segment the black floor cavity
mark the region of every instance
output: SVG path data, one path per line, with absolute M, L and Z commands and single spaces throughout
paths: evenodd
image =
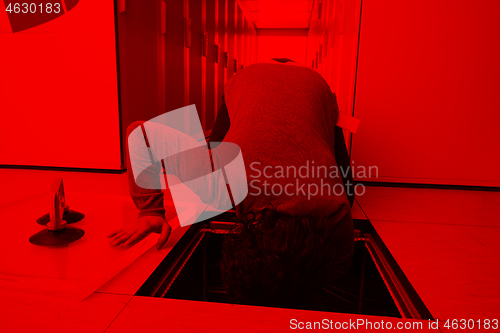
M 356 241 L 353 263 L 351 270 L 333 285 L 327 284 L 315 298 L 317 305 L 298 307 L 299 309 L 372 315 L 395 317 L 401 317 L 399 312 L 375 265 L 365 247 L 364 241 Z M 231 303 L 222 285 L 219 263 L 221 259 L 222 244 L 224 235 L 214 234 L 207 234 L 193 253 L 169 289 L 165 296 L 167 298 L 213 302 Z M 206 255 L 206 286 L 204 282 L 204 255 Z
M 294 307 L 299 309 L 332 312 L 434 320 L 432 316 L 370 222 L 371 221 L 355 219 L 356 239 L 353 263 L 349 272 L 333 284 L 325 284 L 320 293 L 315 294 L 313 305 Z M 226 232 L 233 226 L 236 219 L 233 213 L 224 213 L 215 220 L 192 225 L 136 293 L 137 296 L 161 297 L 177 299 L 225 303 L 232 303 L 223 287 L 219 265 L 222 255 L 222 245 L 225 235 L 219 232 Z

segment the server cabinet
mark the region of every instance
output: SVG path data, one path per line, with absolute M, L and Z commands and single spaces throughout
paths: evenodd
M 116 9 L 117 25 L 117 43 L 119 71 L 121 128 L 122 145 L 126 145 L 126 128 L 133 122 L 139 120 L 148 120 L 166 112 L 166 80 L 165 76 L 166 70 L 165 33 L 166 18 L 162 16 L 162 5 L 164 11 L 167 5 L 163 0 L 145 2 L 137 0 L 128 0 L 125 6 L 118 5 Z M 125 149 L 122 149 L 122 159 L 124 159 Z
M 220 53 L 219 57 L 218 76 L 218 86 L 217 93 L 218 91 L 217 101 L 218 109 L 222 103 L 222 97 L 224 93 L 224 87 L 227 77 L 227 68 L 225 65 L 225 55 L 227 51 L 227 14 L 226 16 L 228 0 L 218 0 L 218 27 L 219 49 Z
M 226 39 L 227 41 L 225 65 L 227 67 L 226 76 L 226 80 L 228 79 L 235 73 L 234 68 L 234 63 L 236 58 L 235 49 L 235 25 L 236 21 L 235 12 L 236 4 L 235 0 L 227 0 L 226 21 Z
M 204 44 L 204 53 L 206 65 L 206 78 L 205 82 L 206 86 L 206 96 L 205 101 L 206 105 L 205 120 L 205 129 L 208 130 L 212 129 L 215 120 L 216 98 L 216 68 L 217 64 L 216 59 L 216 39 L 217 35 L 216 26 L 216 5 L 219 0 L 206 0 L 206 37 L 207 39 Z
M 186 25 L 186 19 L 184 15 L 184 2 L 177 0 L 166 0 L 166 24 L 165 41 L 166 45 L 165 50 L 165 72 L 166 82 L 165 87 L 166 103 L 165 112 L 177 109 L 181 107 L 185 106 L 185 67 L 189 65 L 184 63 L 184 50 L 186 47 Z
M 202 1 L 198 0 L 189 0 L 189 18 L 191 25 L 191 41 L 189 49 L 189 104 L 195 104 L 197 109 L 198 115 L 202 124 L 202 128 L 205 128 L 204 123 L 204 101 L 202 97 L 202 91 L 204 88 L 205 81 L 203 77 L 202 64 L 204 60 L 202 56 L 203 29 L 202 24 L 203 17 L 202 8 Z
M 234 69 L 236 73 L 242 67 L 243 61 L 243 13 L 238 3 L 236 5 L 236 10 L 235 14 L 236 18 L 235 27 L 235 60 L 234 65 L 236 65 Z

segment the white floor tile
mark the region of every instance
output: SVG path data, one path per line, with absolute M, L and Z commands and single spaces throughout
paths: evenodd
M 104 332 L 109 325 L 131 299 L 131 296 L 117 295 L 95 294 L 80 302 L 75 302 L 56 300 L 50 297 L 38 296 L 8 290 L 4 289 L 0 289 L 0 313 L 1 321 L 0 325 L 2 332 L 48 332 L 52 333 L 63 332 Z
M 500 192 L 486 191 L 475 191 L 475 193 L 500 205 Z
M 491 318 L 497 316 L 500 308 L 500 289 L 498 285 L 500 274 L 500 257 L 497 252 L 490 250 L 477 240 L 461 230 L 461 226 L 420 223 L 377 221 L 372 221 L 373 225 L 415 289 L 434 317 L 441 319 L 456 318 Z
M 470 226 L 456 226 L 456 227 L 475 239 L 483 245 L 487 249 L 493 251 L 500 252 L 500 227 L 492 227 Z
M 57 177 L 62 177 L 64 183 L 65 191 L 79 191 L 113 177 L 119 175 L 98 173 L 75 172 L 57 171 L 35 170 L 0 169 L 0 182 L 1 186 L 0 197 L 0 211 L 6 210 L 30 200 L 44 195 L 48 195 L 53 180 Z
M 367 219 L 366 215 L 365 214 L 359 205 L 357 201 L 356 200 L 351 208 L 352 219 Z
M 500 206 L 473 191 L 430 189 L 404 188 L 382 187 L 366 187 L 366 194 L 357 197 L 358 202 L 370 220 L 380 220 L 410 222 L 417 222 L 445 224 L 488 226 L 500 226 Z

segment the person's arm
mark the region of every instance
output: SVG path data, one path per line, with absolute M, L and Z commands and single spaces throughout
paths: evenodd
M 137 181 L 134 178 L 131 165 L 129 148 L 127 143 L 126 156 L 126 164 L 128 177 L 129 191 L 132 199 L 135 205 L 139 210 L 138 220 L 128 225 L 118 229 L 109 234 L 110 243 L 113 247 L 122 244 L 126 246 L 130 246 L 138 242 L 152 232 L 160 233 L 160 237 L 157 243 L 157 248 L 160 249 L 166 242 L 172 229 L 165 219 L 165 210 L 163 205 L 164 195 L 161 189 L 160 176 L 161 166 L 159 162 L 154 163 L 143 171 L 138 177 Z M 131 132 L 140 125 L 143 129 L 143 122 L 136 122 L 128 127 L 126 138 L 128 138 Z M 153 189 L 146 189 L 137 185 L 137 182 L 144 184 L 151 184 Z
M 163 205 L 164 197 L 162 190 L 160 190 L 161 186 L 159 177 L 161 169 L 160 163 L 156 163 L 147 168 L 139 175 L 141 183 L 146 183 L 150 184 L 157 183 L 157 189 L 145 189 L 137 185 L 130 167 L 130 162 L 128 162 L 128 178 L 129 192 L 133 201 L 139 212 L 138 217 L 140 218 L 146 216 L 155 216 L 165 218 L 165 210 Z
M 139 210 L 139 218 L 147 216 L 154 216 L 162 218 L 165 218 L 165 211 L 163 203 L 164 195 L 161 189 L 160 175 L 161 167 L 160 161 L 153 163 L 142 171 L 136 180 L 133 173 L 128 142 L 126 143 L 126 165 L 128 177 L 129 192 L 134 203 Z M 131 132 L 140 126 L 145 139 L 146 137 L 143 122 L 135 122 L 128 127 L 126 137 L 128 138 Z M 134 151 L 134 154 L 142 153 L 145 155 L 143 150 L 133 147 Z M 150 184 L 149 188 L 144 188 L 137 185 L 137 183 L 144 184 Z M 151 156 L 142 156 L 142 158 L 148 160 Z M 146 144 L 149 148 L 149 143 L 146 139 Z
M 205 143 L 200 143 L 194 138 L 180 131 L 165 125 L 153 122 L 147 122 L 131 129 L 127 141 L 130 192 L 134 202 L 140 211 L 137 222 L 124 227 L 110 235 L 112 245 L 130 245 L 140 240 L 152 232 L 157 232 L 161 234 L 157 245 L 159 249 L 166 241 L 171 230 L 164 217 L 162 188 L 168 187 L 165 194 L 169 194 L 168 183 L 162 184 L 162 173 L 175 176 L 204 202 L 224 210 L 231 206 L 231 200 L 222 171 L 231 172 L 234 177 L 238 178 L 238 170 L 245 168 L 223 168 L 237 156 L 238 151 L 232 144 L 221 144 L 215 150 L 210 151 Z

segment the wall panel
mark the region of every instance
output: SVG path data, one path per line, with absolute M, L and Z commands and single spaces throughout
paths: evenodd
M 127 0 L 124 10 L 90 0 L 79 3 L 69 14 L 24 32 L 11 33 L 6 11 L 0 11 L 0 45 L 11 52 L 0 52 L 0 60 L 4 65 L 0 78 L 0 165 L 101 169 L 123 171 L 125 136 L 127 125 L 138 120 L 148 120 L 166 112 L 194 103 L 205 129 L 210 129 L 215 121 L 216 109 L 220 106 L 225 81 L 234 73 L 235 41 L 239 46 L 239 65 L 246 59 L 255 58 L 255 47 L 251 48 L 248 40 L 250 23 L 234 0 L 161 0 L 151 1 Z M 208 33 L 208 46 L 204 56 L 203 45 L 205 33 Z M 229 67 L 224 66 L 224 49 L 229 55 Z M 215 43 L 222 47 L 216 64 Z M 189 17 L 191 38 L 187 38 L 187 24 Z M 161 12 L 166 6 L 166 20 L 162 20 Z
M 263 62 L 268 61 L 273 58 L 289 58 L 300 64 L 306 64 L 306 56 L 307 36 L 258 36 L 258 61 Z
M 419 183 L 500 186 L 500 162 L 498 152 L 500 145 L 500 133 L 497 128 L 500 123 L 500 102 L 498 98 L 500 69 L 500 49 L 498 41 L 500 2 L 493 0 L 470 2 L 445 0 L 439 1 L 402 2 L 394 0 L 384 0 L 375 2 L 363 1 L 363 7 L 355 104 L 355 115 L 362 120 L 358 133 L 353 138 L 352 157 L 356 165 L 378 165 L 380 178 L 373 180 Z
M 0 72 L 0 165 L 13 165 L 107 169 L 121 170 L 120 132 L 117 77 L 114 9 L 113 2 L 102 3 L 95 0 L 82 1 L 68 13 L 42 25 L 17 33 L 12 33 L 5 9 L 0 10 L 0 61 L 2 65 Z M 156 51 L 154 49 L 151 62 L 143 66 L 156 67 Z M 155 29 L 154 20 L 150 26 L 143 26 L 145 35 L 149 38 L 149 29 Z M 155 108 L 156 98 L 149 108 Z M 136 52 L 129 57 L 138 56 Z M 149 39 L 143 43 L 149 44 Z

